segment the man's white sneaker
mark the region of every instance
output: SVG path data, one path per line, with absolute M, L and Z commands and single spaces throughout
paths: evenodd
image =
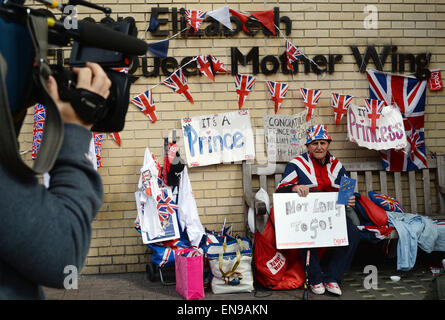
M 325 287 L 323 283 L 322 282 L 316 285 L 310 285 L 311 290 L 314 294 L 321 295 L 325 293 Z
M 342 292 L 339 286 L 336 282 L 328 282 L 330 283 L 326 283 L 326 290 L 331 293 L 337 295 L 341 295 L 342 293 Z

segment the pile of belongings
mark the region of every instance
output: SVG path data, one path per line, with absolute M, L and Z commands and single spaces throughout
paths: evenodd
M 191 185 L 186 166 L 180 157 L 176 143 L 168 143 L 168 138 L 165 144 L 165 155 L 163 169 L 147 146 L 145 151 L 144 160 L 138 184 L 138 189 L 135 193 L 137 216 L 135 220 L 135 227 L 141 235 L 143 243 L 153 249 L 152 261 L 161 266 L 167 266 L 174 262 L 174 255 L 180 250 L 192 247 L 199 247 L 206 237 L 205 230 L 200 221 L 196 204 L 192 191 Z
M 398 200 L 385 194 L 374 191 L 368 191 L 368 197 L 356 193 L 356 209 L 359 223 L 354 223 L 361 231 L 361 237 L 369 241 L 374 242 L 387 238 L 392 231 L 396 230 L 398 235 L 397 250 L 397 270 L 408 271 L 414 267 L 416 260 L 418 247 L 427 253 L 434 251 L 445 251 L 445 223 L 433 220 L 428 217 L 414 213 L 409 213 L 404 210 Z

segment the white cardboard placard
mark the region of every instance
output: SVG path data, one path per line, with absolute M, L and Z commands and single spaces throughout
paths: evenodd
M 338 192 L 312 192 L 305 197 L 301 197 L 296 193 L 273 193 L 276 241 L 277 249 L 306 248 L 321 247 L 344 246 L 348 245 L 346 221 L 345 206 L 336 204 Z

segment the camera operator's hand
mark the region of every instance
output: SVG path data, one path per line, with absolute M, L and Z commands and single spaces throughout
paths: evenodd
M 111 82 L 102 68 L 96 63 L 87 62 L 85 67 L 81 68 L 73 68 L 72 70 L 77 76 L 77 88 L 80 88 L 88 90 L 100 95 L 106 99 L 109 95 L 110 92 Z M 57 105 L 61 115 L 63 122 L 75 123 L 83 126 L 90 130 L 94 124 L 84 122 L 76 113 L 69 102 L 62 101 L 59 96 L 57 83 L 54 77 L 50 76 L 47 82 L 48 91 Z

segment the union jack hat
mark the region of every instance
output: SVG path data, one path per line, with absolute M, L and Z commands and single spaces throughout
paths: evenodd
M 312 141 L 319 140 L 325 140 L 332 141 L 332 139 L 330 135 L 329 137 L 326 126 L 321 124 L 319 125 L 314 125 L 310 127 L 306 130 L 307 136 L 307 138 L 306 145 L 310 144 Z

